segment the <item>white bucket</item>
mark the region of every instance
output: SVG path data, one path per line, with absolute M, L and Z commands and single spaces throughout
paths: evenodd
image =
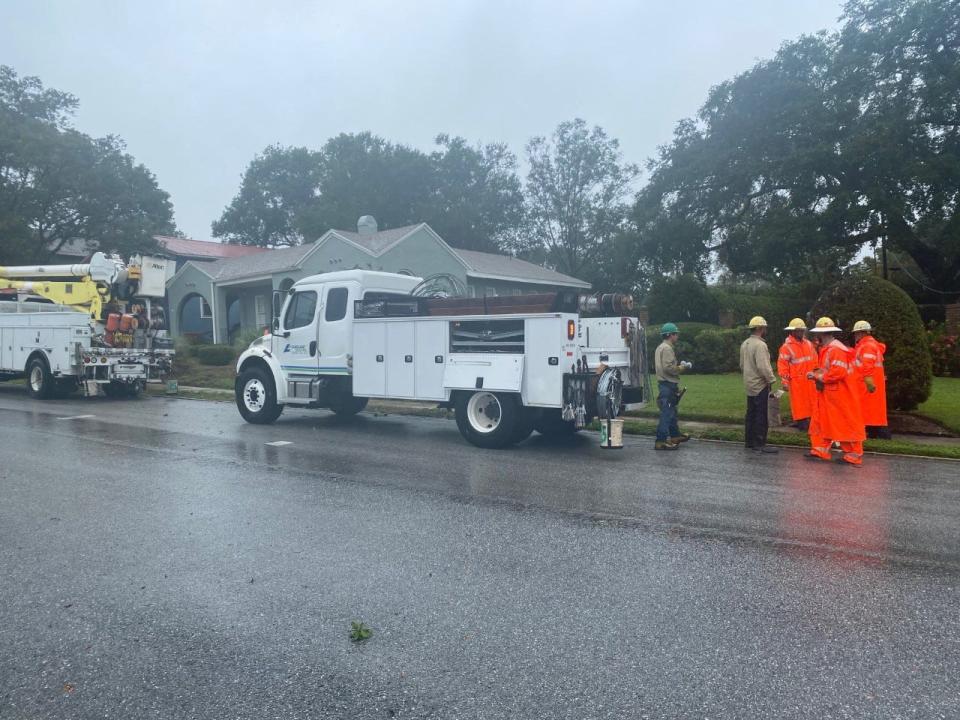
M 604 449 L 623 449 L 623 419 L 601 419 L 601 447 Z

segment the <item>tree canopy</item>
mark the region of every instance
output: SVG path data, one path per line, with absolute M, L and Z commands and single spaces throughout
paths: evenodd
M 711 255 L 737 275 L 785 280 L 835 275 L 866 245 L 885 241 L 914 260 L 932 284 L 947 288 L 960 287 L 960 220 L 956 212 L 960 194 L 960 8 L 956 0 L 854 0 L 846 5 L 843 28 L 837 33 L 806 36 L 783 46 L 775 57 L 714 88 L 696 118 L 679 123 L 673 141 L 650 163 L 651 179 L 638 197 L 634 213 L 642 255 L 654 268 L 699 274 Z
M 0 65 L 0 256 L 5 264 L 46 262 L 68 242 L 84 242 L 89 250 L 97 249 L 127 255 L 155 248 L 154 234 L 175 232 L 169 196 L 159 188 L 152 173 L 126 153 L 123 142 L 115 136 L 94 139 L 71 128 L 70 120 L 79 102 L 73 95 L 44 87 L 37 77 L 19 77 L 11 68 Z
M 330 228 L 351 229 L 362 214 L 373 214 L 382 229 L 426 221 L 455 247 L 495 251 L 520 224 L 523 214 L 523 199 L 514 156 L 502 143 L 472 147 L 462 137 L 437 136 L 437 150 L 428 154 L 366 132 L 354 134 L 342 134 L 328 140 L 319 151 L 272 146 L 254 158 L 244 175 L 240 191 L 213 226 L 213 233 L 232 242 L 264 246 L 280 246 L 315 240 Z

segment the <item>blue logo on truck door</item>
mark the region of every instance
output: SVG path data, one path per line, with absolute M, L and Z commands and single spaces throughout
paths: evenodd
M 282 352 L 285 353 L 289 352 L 305 354 L 307 351 L 306 345 L 295 344 L 287 343 Z

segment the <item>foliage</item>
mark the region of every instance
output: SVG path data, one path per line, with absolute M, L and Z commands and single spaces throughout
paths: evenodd
M 873 335 L 887 346 L 884 360 L 888 401 L 893 409 L 912 410 L 929 397 L 931 389 L 932 365 L 925 329 L 915 305 L 908 295 L 894 284 L 873 275 L 857 273 L 849 275 L 822 294 L 815 304 L 812 317 L 829 316 L 840 327 L 849 330 L 857 320 L 868 320 L 874 328 Z
M 359 642 L 369 639 L 373 633 L 372 629 L 367 626 L 362 622 L 358 621 L 351 621 L 350 640 L 354 642 Z
M 448 243 L 461 248 L 494 251 L 508 240 L 522 221 L 523 204 L 515 157 L 503 143 L 472 147 L 463 138 L 440 135 L 436 138 L 438 149 L 430 154 L 364 132 L 355 134 L 341 134 L 328 140 L 318 152 L 299 147 L 269 146 L 251 162 L 246 171 L 238 194 L 213 225 L 213 234 L 231 242 L 268 247 L 292 245 L 315 240 L 331 228 L 352 230 L 360 216 L 373 213 L 381 230 L 427 221 Z
M 886 241 L 913 259 L 930 281 L 942 289 L 955 290 L 960 282 L 960 83 L 960 17 L 955 0 L 853 0 L 846 5 L 843 28 L 837 33 L 803 37 L 782 47 L 775 57 L 714 88 L 695 119 L 680 122 L 672 142 L 650 163 L 651 179 L 638 198 L 634 213 L 648 260 L 657 268 L 679 263 L 682 272 L 695 272 L 712 253 L 735 274 L 787 281 L 808 276 L 828 280 L 865 245 Z
M 747 337 L 743 329 L 726 329 L 714 324 L 694 322 L 678 322 L 679 336 L 675 348 L 678 359 L 692 361 L 695 372 L 706 374 L 730 372 L 737 369 L 739 360 L 739 344 Z M 652 371 L 654 354 L 662 339 L 659 333 L 659 325 L 654 325 L 647 329 L 647 355 Z
M 932 361 L 933 374 L 936 376 L 945 377 L 951 376 L 960 377 L 960 337 L 946 333 L 943 323 L 931 323 L 927 329 L 926 335 Z
M 263 330 L 253 329 L 238 332 L 233 341 L 232 346 L 238 350 L 246 350 L 254 340 L 260 338 L 263 334 Z
M 274 144 L 254 157 L 244 174 L 239 193 L 224 211 L 220 219 L 211 224 L 213 235 L 237 244 L 278 247 L 298 244 L 303 241 L 304 231 L 302 225 L 304 214 L 315 200 L 314 192 L 319 182 L 319 158 L 317 154 L 303 147 L 283 148 Z
M 582 119 L 560 123 L 550 138 L 533 137 L 526 146 L 529 170 L 526 185 L 526 197 L 529 231 L 525 239 L 527 252 L 542 251 L 548 263 L 563 273 L 588 280 L 599 286 L 604 286 L 604 278 L 597 273 L 599 259 L 607 245 L 624 229 L 627 212 L 625 198 L 639 170 L 636 166 L 622 162 L 619 142 L 599 127 L 589 128 Z
M 70 120 L 79 103 L 73 95 L 44 87 L 37 77 L 19 77 L 12 68 L 0 65 L 0 234 L 4 239 L 4 263 L 30 263 L 47 262 L 70 241 L 85 240 L 89 251 L 119 252 L 123 256 L 155 249 L 153 235 L 175 233 L 169 196 L 159 188 L 152 173 L 126 153 L 122 141 L 114 136 L 94 139 L 71 128 Z
M 234 360 L 236 356 L 236 350 L 232 347 L 228 345 L 198 345 L 191 348 L 191 353 L 201 365 L 212 366 L 219 366 L 231 364 Z
M 716 323 L 718 319 L 718 305 L 704 283 L 693 275 L 683 275 L 678 277 L 661 276 L 654 281 L 646 299 L 646 304 L 652 321 L 658 323 L 682 321 Z

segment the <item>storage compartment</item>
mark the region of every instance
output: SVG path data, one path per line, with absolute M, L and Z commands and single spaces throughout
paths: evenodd
M 519 392 L 521 388 L 524 362 L 524 356 L 520 354 L 492 354 L 470 353 L 468 354 L 450 354 L 446 364 L 443 381 L 445 389 L 484 389 L 507 392 Z

